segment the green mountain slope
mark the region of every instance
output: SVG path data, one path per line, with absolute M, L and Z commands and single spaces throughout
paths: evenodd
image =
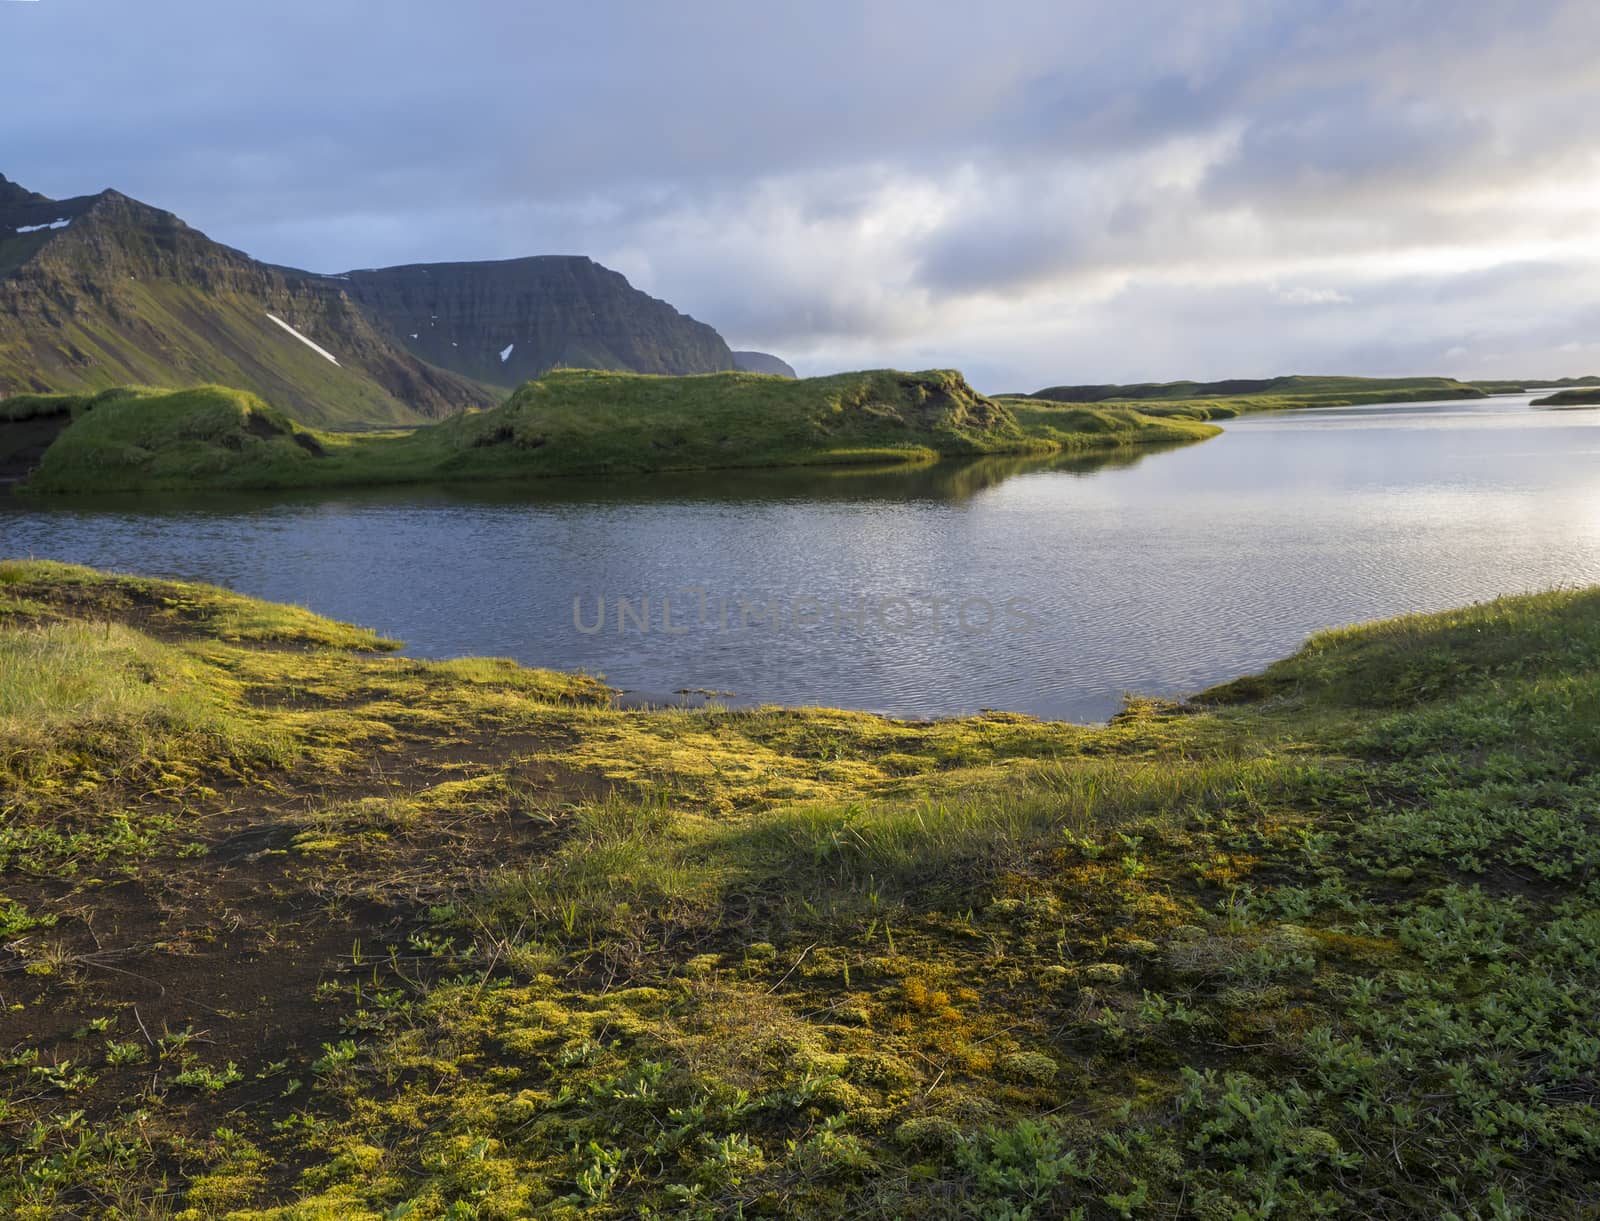
M 175 388 L 213 381 L 250 390 L 307 422 L 330 427 L 421 422 L 493 403 L 500 393 L 559 366 L 677 375 L 733 371 L 736 358 L 715 329 L 632 287 L 625 277 L 582 256 L 545 256 L 489 262 L 419 264 L 326 276 L 264 264 L 212 241 L 169 214 L 110 191 L 63 201 L 51 200 L 0 178 L 0 394 L 94 391 L 131 383 Z
M 212 241 L 174 216 L 111 191 L 64 201 L 51 201 L 0 179 L 0 393 L 93 391 L 131 382 L 172 387 L 219 380 L 259 394 L 305 421 L 329 427 L 415 422 L 494 402 L 488 389 L 416 359 L 371 322 L 334 280 L 269 266 Z

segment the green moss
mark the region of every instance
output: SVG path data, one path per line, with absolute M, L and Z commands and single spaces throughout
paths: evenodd
M 80 411 L 88 396 L 64 394 L 14 394 L 0 398 L 0 422 L 18 422 L 56 416 L 70 416 Z
M 1054 1081 L 1059 1071 L 1059 1066 L 1053 1058 L 1038 1052 L 1022 1052 L 1005 1056 L 1000 1063 L 1003 1074 L 1014 1080 L 1046 1085 Z
M 203 386 L 170 393 L 136 389 L 99 395 L 47 449 L 28 486 L 41 490 L 84 488 L 115 490 L 144 486 L 167 486 L 177 482 L 227 485 L 258 471 L 275 482 L 294 481 L 292 472 L 325 456 L 320 441 L 251 394 L 218 386 Z
M 1592 997 L 1599 992 L 1600 591 L 1564 591 L 1325 634 L 1266 673 L 1177 708 L 1138 701 L 1104 727 L 991 717 L 913 724 L 830 710 L 651 712 L 612 709 L 596 683 L 487 661 L 427 663 L 364 655 L 350 630 L 210 592 L 50 566 L 0 566 L 0 584 L 42 609 L 0 627 L 4 813 L 7 1012 L 20 1032 L 0 1053 L 0 1211 L 63 1216 L 108 1199 L 195 1217 L 835 1216 L 1108 1215 L 1563 1215 L 1600 1151 Z M 232 1031 L 259 1002 L 208 991 L 265 956 L 291 1038 L 269 1050 Z M 121 893 L 158 894 L 169 917 L 130 947 L 105 912 Z M 205 907 L 207 887 L 254 877 L 262 888 Z M 184 994 L 157 1024 L 148 979 Z

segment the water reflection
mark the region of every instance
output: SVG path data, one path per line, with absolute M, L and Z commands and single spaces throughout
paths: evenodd
M 1129 468 L 1192 443 L 1179 442 L 1081 454 L 1003 455 L 902 464 L 709 471 L 609 477 L 397 485 L 388 487 L 206 492 L 127 493 L 37 497 L 18 492 L 8 501 L 12 512 L 142 514 L 166 515 L 189 513 L 242 514 L 338 504 L 353 506 L 649 504 L 697 502 L 734 503 L 757 501 L 911 501 L 960 502 L 1022 474 L 1048 473 L 1085 476 L 1101 471 Z M 7 489 L 0 491 L 0 513 L 6 504 Z
M 1528 411 L 1526 399 L 1327 410 L 1231 420 L 1223 437 L 1196 445 L 1083 457 L 994 457 L 905 468 L 842 468 L 352 491 L 0 501 L 0 551 L 220 583 L 381 628 L 426 657 L 483 653 L 604 674 L 617 685 L 657 696 L 687 687 L 736 692 L 740 700 L 834 704 L 922 716 L 997 707 L 1081 719 L 1108 715 L 1125 690 L 1180 693 L 1261 667 L 1321 627 L 1556 584 L 1600 583 L 1600 413 Z M 652 600 L 650 622 L 660 625 L 661 598 L 674 599 L 673 630 L 576 630 L 573 598 Z M 682 620 L 692 590 L 757 607 L 780 602 L 779 624 Z M 958 609 L 1021 599 L 1029 611 L 980 632 Z M 850 609 L 862 603 L 891 609 L 817 621 L 794 608 Z

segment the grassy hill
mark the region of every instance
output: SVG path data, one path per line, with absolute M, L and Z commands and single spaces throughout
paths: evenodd
M 1470 384 L 1443 377 L 1385 379 L 1357 377 L 1292 375 L 1266 379 L 1235 379 L 1220 381 L 1053 386 L 1027 396 L 1056 402 L 1165 401 L 1221 398 L 1297 406 L 1321 406 L 1486 397 L 1484 391 Z
M 1531 406 L 1550 406 L 1555 407 L 1600 405 L 1600 388 L 1562 390 L 1552 395 L 1532 400 Z
M 524 385 L 500 408 L 465 414 L 409 433 L 340 434 L 307 430 L 248 394 L 213 386 L 180 393 L 126 391 L 78 401 L 77 416 L 45 454 L 27 487 L 38 492 L 103 491 L 185 487 L 273 487 L 519 478 L 699 469 L 925 461 L 943 456 L 1086 450 L 1207 438 L 1218 430 L 1191 418 L 1156 419 L 1132 409 L 1066 408 L 1034 402 L 1019 410 L 976 394 L 957 373 L 876 371 L 800 380 L 767 375 L 728 373 L 678 378 L 565 369 Z
M 378 655 L 392 640 L 215 589 L 13 561 L 0 564 L 0 951 L 7 1035 L 0 1053 L 0 1212 L 32 1221 L 75 1215 L 268 1219 L 719 1217 L 1454 1217 L 1577 1216 L 1592 1202 L 1600 1144 L 1595 1037 L 1600 978 L 1600 590 L 1570 590 L 1325 633 L 1264 673 L 1178 703 L 1133 699 L 1109 725 L 1074 726 L 1005 715 L 913 723 L 824 709 L 617 711 L 597 682 L 486 659 L 427 662 Z
M 1542 378 L 1488 381 L 1475 381 L 1470 384 L 1491 394 L 1521 393 L 1531 389 L 1566 387 L 1576 388 L 1600 386 L 1600 376 L 1591 375 L 1582 377 Z
M 261 470 L 285 475 L 326 456 L 318 437 L 247 392 L 212 385 L 174 392 L 140 388 L 120 388 L 68 401 L 73 418 L 43 454 L 33 479 L 40 488 L 71 486 L 109 490 L 138 486 L 197 485 L 225 482 L 241 471 Z
M 785 466 L 830 461 L 873 462 L 1026 448 L 1030 442 L 1005 409 L 971 390 L 959 373 L 940 371 L 912 374 L 876 371 L 800 380 L 758 374 L 726 373 L 680 379 L 570 369 L 524 384 L 500 409 L 451 421 L 444 430 L 455 449 L 485 451 L 465 457 L 468 462 L 514 463 L 517 467 L 556 473 L 716 467 L 720 465 Z

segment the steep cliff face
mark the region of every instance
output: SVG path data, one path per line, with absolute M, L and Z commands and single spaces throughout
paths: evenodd
M 495 401 L 485 388 L 419 360 L 368 319 L 336 280 L 269 266 L 211 240 L 172 215 L 111 191 L 64 201 L 48 200 L 0 179 L 0 393 L 94 390 L 128 382 L 168 387 L 214 381 L 249 390 L 307 422 L 333 426 L 416 422 Z
M 542 256 L 494 262 L 423 264 L 351 272 L 339 279 L 362 308 L 412 353 L 433 364 L 492 385 L 511 387 L 559 366 L 677 375 L 733 370 L 734 356 L 715 329 L 632 287 L 625 277 L 582 256 Z
M 796 371 L 786 362 L 771 354 L 755 351 L 744 351 L 736 350 L 732 352 L 737 370 L 747 372 L 772 374 L 789 378 L 797 378 Z

